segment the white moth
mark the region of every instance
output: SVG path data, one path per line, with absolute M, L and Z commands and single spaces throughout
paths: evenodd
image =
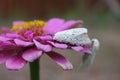
M 96 53 L 99 49 L 100 44 L 98 39 L 94 38 L 93 38 L 91 41 L 87 33 L 87 29 L 85 28 L 75 28 L 73 29 L 66 30 L 64 31 L 58 32 L 54 35 L 53 39 L 60 42 L 68 43 L 74 45 L 90 45 L 91 46 L 92 54 L 84 54 L 82 58 L 82 63 L 80 65 L 80 71 L 85 71 L 89 69 L 89 68 L 93 63 Z
M 75 29 L 71 29 L 63 31 L 58 32 L 54 35 L 53 39 L 60 42 L 68 43 L 74 45 L 87 45 L 91 44 L 91 41 L 87 34 L 87 29 L 85 28 L 73 28 Z

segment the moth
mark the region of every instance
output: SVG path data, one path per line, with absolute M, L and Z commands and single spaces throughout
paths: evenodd
M 91 44 L 91 41 L 87 33 L 89 31 L 85 28 L 75 28 L 71 29 L 58 32 L 54 35 L 53 39 L 60 42 L 68 43 L 72 45 L 87 45 Z
M 85 71 L 89 69 L 89 68 L 93 63 L 96 53 L 96 51 L 98 51 L 100 44 L 99 45 L 99 40 L 95 38 L 94 37 L 91 41 L 87 33 L 89 31 L 85 28 L 75 28 L 73 29 L 66 30 L 64 31 L 58 32 L 54 35 L 53 39 L 60 42 L 68 43 L 74 45 L 79 45 L 77 46 L 82 45 L 86 45 L 84 46 L 89 45 L 91 47 L 92 53 L 93 54 L 83 54 L 82 59 L 82 63 L 80 65 L 80 71 Z

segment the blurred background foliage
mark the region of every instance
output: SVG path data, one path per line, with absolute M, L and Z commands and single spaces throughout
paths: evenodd
M 4 21 L 8 21 L 10 22 L 16 20 L 20 20 L 39 19 L 48 19 L 52 17 L 58 17 L 68 19 L 82 19 L 88 22 L 86 23 L 93 26 L 96 26 L 98 23 L 100 26 L 104 26 L 102 24 L 106 25 L 107 24 L 108 26 L 110 21 L 116 24 L 117 21 L 119 24 L 118 20 L 120 20 L 120 0 L 1 0 L 0 3 L 0 19 L 1 25 Z M 100 22 L 101 24 L 101 25 L 99 24 Z
M 93 66 L 92 67 L 89 71 L 85 73 L 81 73 L 77 71 L 76 71 L 80 63 L 80 54 L 69 54 L 75 52 L 71 51 L 66 51 L 61 53 L 67 53 L 62 55 L 64 55 L 68 57 L 74 65 L 75 66 L 75 70 L 68 72 L 63 71 L 58 67 L 47 57 L 42 58 L 41 63 L 42 80 L 92 80 L 120 80 L 120 75 L 119 77 L 120 71 L 120 43 L 120 0 L 0 0 L 0 26 L 12 26 L 12 21 L 19 20 L 31 20 L 40 19 L 47 20 L 54 17 L 63 18 L 66 20 L 71 19 L 82 19 L 84 22 L 84 26 L 88 28 L 90 37 L 96 37 L 100 40 L 101 44 L 101 46 L 100 50 L 97 55 Z M 10 71 L 6 70 L 5 66 L 0 66 L 0 80 L 28 80 L 29 76 L 28 71 L 28 66 L 18 72 Z

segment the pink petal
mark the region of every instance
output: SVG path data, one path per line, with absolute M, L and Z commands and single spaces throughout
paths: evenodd
M 6 37 L 0 36 L 0 41 L 7 41 L 11 39 Z
M 92 54 L 92 50 L 89 48 L 85 47 L 82 51 L 85 53 Z
M 0 52 L 0 64 L 4 63 L 6 60 L 12 56 L 11 52 L 9 52 L 9 53 L 5 51 L 3 52 L 4 51 Z
M 83 47 L 79 46 L 73 46 L 75 47 L 71 47 L 72 49 L 79 52 L 83 50 Z
M 14 44 L 9 41 L 0 41 L 0 48 L 3 49 L 10 49 L 16 47 Z
M 57 48 L 66 49 L 68 46 L 65 44 L 60 43 L 56 43 L 49 41 L 48 40 L 49 43 L 53 45 L 53 46 Z
M 90 50 L 90 48 L 79 46 L 75 46 L 70 48 L 72 48 L 72 49 L 78 52 L 82 52 L 90 54 L 93 52 Z
M 82 25 L 83 21 L 81 20 L 70 20 L 66 22 L 61 26 L 57 28 L 56 32 L 61 31 L 72 28 L 77 27 L 82 27 Z
M 62 19 L 57 18 L 53 18 L 49 20 L 46 27 L 44 27 L 44 32 L 46 32 L 48 34 L 54 34 L 55 33 L 57 28 L 61 26 L 64 22 L 64 20 Z
M 44 29 L 44 33 L 45 32 L 48 34 L 54 35 L 56 33 L 60 31 L 61 31 L 75 27 L 82 27 L 82 26 L 83 21 L 81 20 L 70 20 L 66 22 L 65 23 L 63 19 L 56 18 L 52 18 L 54 19 L 49 20 L 47 25 Z
M 52 51 L 52 46 L 48 45 L 41 44 L 41 43 L 35 40 L 33 40 L 37 48 L 43 50 L 43 51 L 48 52 Z
M 7 57 L 1 54 L 0 55 L 0 64 L 4 63 L 7 59 Z
M 24 35 L 26 37 L 30 39 L 33 39 L 34 33 L 30 30 L 29 30 L 25 32 Z
M 74 68 L 73 67 L 71 63 L 63 56 L 55 52 L 51 52 L 46 54 L 50 57 L 51 57 L 52 61 L 53 60 L 64 69 L 66 70 L 70 70 Z
M 6 37 L 11 38 L 15 39 L 13 38 L 19 38 L 24 40 L 24 39 L 21 35 L 14 33 L 8 33 L 7 32 Z
M 69 29 L 72 25 L 76 23 L 75 20 L 71 20 L 64 23 L 64 24 L 57 28 L 57 30 L 62 31 L 62 30 Z M 57 31 L 57 32 L 58 32 L 59 31 Z
M 34 48 L 35 49 L 30 49 L 22 53 L 24 54 L 22 56 L 26 61 L 31 62 L 32 62 L 37 59 L 42 55 L 42 51 Z
M 25 22 L 23 21 L 14 21 L 13 24 L 14 25 L 20 24 Z
M 40 39 L 43 41 L 47 41 L 52 40 L 52 37 L 48 35 L 49 36 L 40 36 Z
M 33 43 L 32 42 L 28 42 L 18 39 L 14 39 L 14 41 L 17 45 L 22 46 L 24 47 L 33 45 Z
M 6 67 L 11 70 L 18 70 L 22 68 L 23 68 L 26 63 L 26 62 L 20 55 L 18 56 L 14 56 L 10 58 L 6 61 Z

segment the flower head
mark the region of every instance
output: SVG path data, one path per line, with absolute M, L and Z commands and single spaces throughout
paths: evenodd
M 41 57 L 44 54 L 46 54 L 59 65 L 64 69 L 69 70 L 73 68 L 72 64 L 63 56 L 53 50 L 53 48 L 66 49 L 71 49 L 80 52 L 84 52 L 90 54 L 91 54 L 91 43 L 89 39 L 86 40 L 88 40 L 90 44 L 89 45 L 79 44 L 80 45 L 75 44 L 71 44 L 71 40 L 70 42 L 67 38 L 65 42 L 65 38 L 62 39 L 64 39 L 62 42 L 61 39 L 62 37 L 58 37 L 59 33 L 63 33 L 62 34 L 61 36 L 66 35 L 64 31 L 65 31 L 72 28 L 79 28 L 83 27 L 82 25 L 83 21 L 79 20 L 73 20 L 65 21 L 62 19 L 57 18 L 53 18 L 46 22 L 41 20 L 27 21 L 29 22 L 21 21 L 17 21 L 13 22 L 13 26 L 10 32 L 1 34 L 0 37 L 0 64 L 4 62 L 5 62 L 7 68 L 9 69 L 18 70 L 22 68 L 27 62 L 32 62 L 37 59 Z M 82 38 L 85 34 L 86 36 L 86 33 L 80 35 Z M 69 35 L 67 35 L 67 36 L 71 36 Z M 87 37 L 88 39 L 88 36 Z

